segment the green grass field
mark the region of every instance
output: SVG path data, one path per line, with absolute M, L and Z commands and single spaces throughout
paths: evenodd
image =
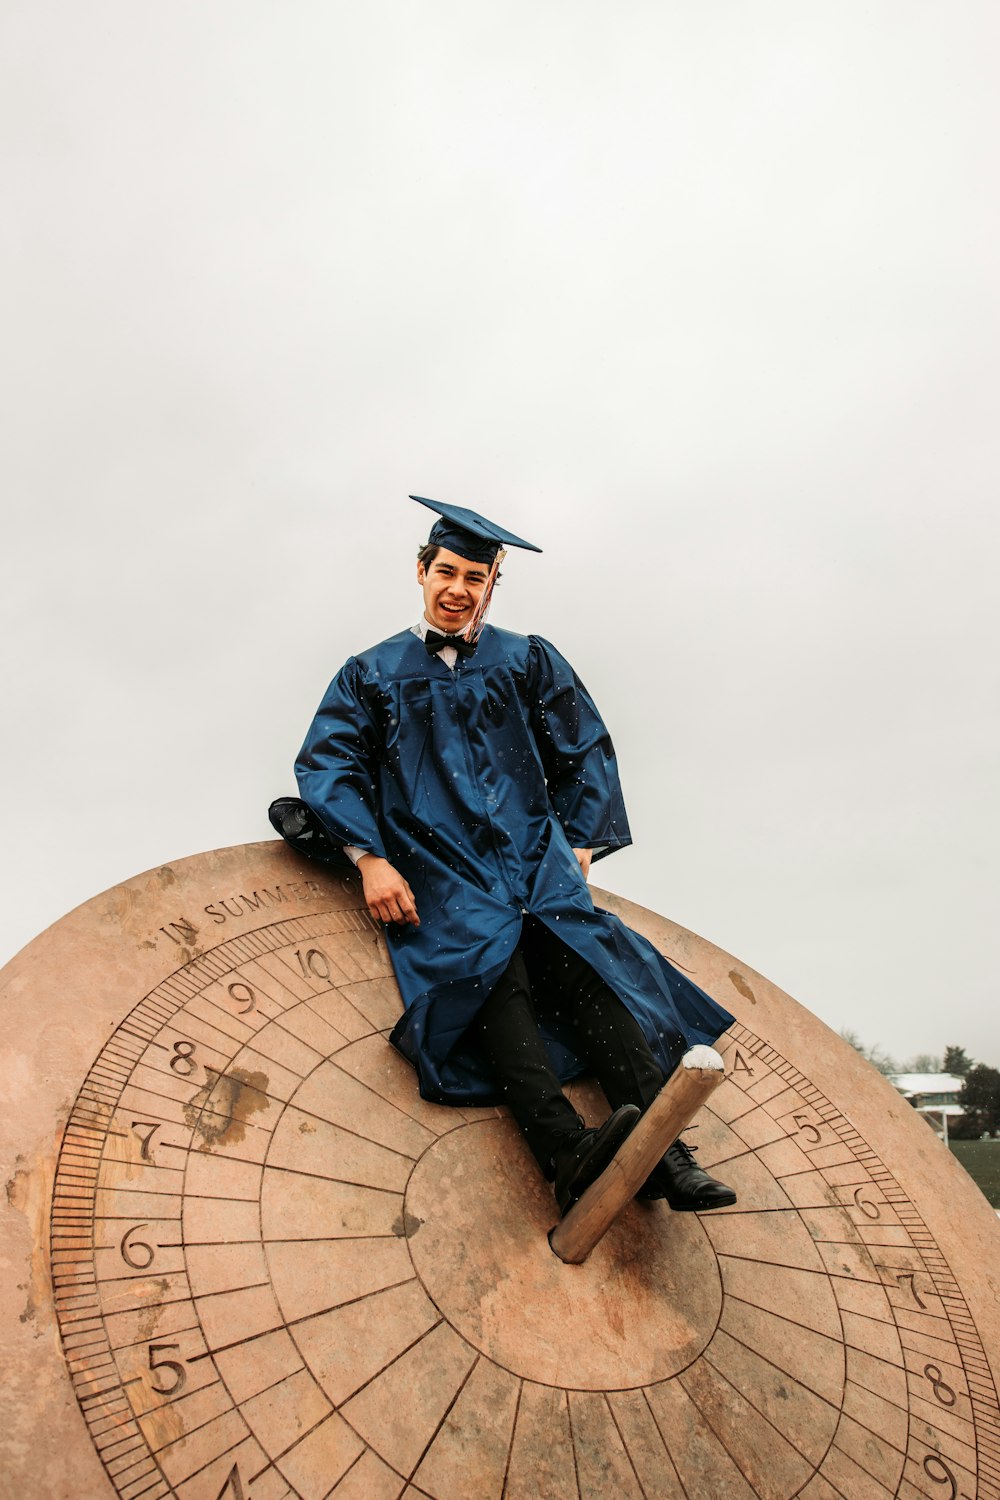
M 1000 1209 L 1000 1139 L 987 1140 L 952 1140 L 950 1147 L 957 1160 L 961 1163 L 994 1208 Z

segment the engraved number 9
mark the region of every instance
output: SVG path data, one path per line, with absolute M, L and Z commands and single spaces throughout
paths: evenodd
M 228 985 L 228 993 L 240 1006 L 243 1015 L 255 1008 L 255 993 L 249 985 L 243 982 L 235 982 Z
M 942 1500 L 955 1500 L 958 1495 L 958 1485 L 954 1474 L 947 1464 L 935 1454 L 928 1454 L 923 1461 L 923 1468 L 928 1477 L 938 1483 L 951 1485 L 948 1494 Z

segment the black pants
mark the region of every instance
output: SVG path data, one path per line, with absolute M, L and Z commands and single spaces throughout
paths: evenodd
M 471 1030 L 488 1059 L 503 1096 L 545 1175 L 551 1178 L 553 1153 L 582 1127 L 580 1118 L 563 1092 L 538 1027 L 539 1016 L 571 1025 L 575 1049 L 598 1081 L 612 1109 L 631 1103 L 646 1109 L 662 1086 L 664 1077 L 635 1018 L 595 971 L 539 922 L 525 917 L 521 940 L 508 967 L 480 1011 Z

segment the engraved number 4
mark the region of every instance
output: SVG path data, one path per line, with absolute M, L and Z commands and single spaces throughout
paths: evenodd
M 245 1494 L 239 1472 L 238 1464 L 234 1463 L 226 1480 L 215 1500 L 252 1500 L 249 1495 Z

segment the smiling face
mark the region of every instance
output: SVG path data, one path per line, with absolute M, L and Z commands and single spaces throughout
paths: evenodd
M 434 628 L 445 633 L 459 633 L 468 625 L 475 607 L 482 595 L 490 571 L 488 564 L 474 562 L 441 547 L 430 564 L 418 563 L 417 578 L 423 589 L 425 617 Z

